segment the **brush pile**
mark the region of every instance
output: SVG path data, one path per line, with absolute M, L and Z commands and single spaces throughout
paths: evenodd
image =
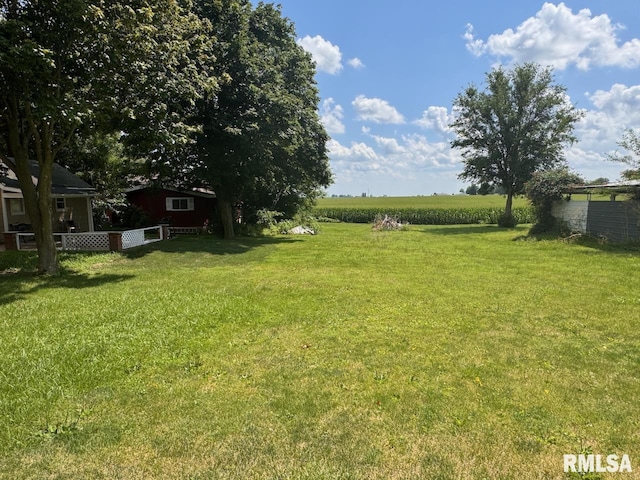
M 384 214 L 386 215 L 376 215 L 375 219 L 372 227 L 374 231 L 389 230 L 402 230 L 405 226 L 397 218 Z

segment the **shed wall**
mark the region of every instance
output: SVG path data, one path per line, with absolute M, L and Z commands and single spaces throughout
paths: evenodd
M 169 190 L 148 188 L 127 193 L 128 199 L 131 203 L 140 207 L 150 216 L 154 223 L 170 220 L 171 225 L 182 227 L 200 227 L 204 225 L 205 221 L 210 220 L 215 216 L 216 198 L 206 198 L 189 194 L 188 192 L 177 192 Z M 194 210 L 190 211 L 168 211 L 166 207 L 166 198 L 193 198 L 194 206 Z
M 586 201 L 561 200 L 553 204 L 552 211 L 553 216 L 564 221 L 574 231 L 583 233 L 587 233 L 587 226 L 588 210 L 590 207 L 590 203 Z
M 629 241 L 640 241 L 640 205 L 627 202 L 589 202 L 587 225 L 587 232 L 592 235 L 605 237 L 610 241 L 616 242 Z

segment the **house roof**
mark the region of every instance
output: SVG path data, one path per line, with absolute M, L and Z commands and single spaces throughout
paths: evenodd
M 95 189 L 65 168 L 54 162 L 52 176 L 52 195 L 72 195 L 91 196 L 95 194 Z M 0 188 L 8 192 L 19 193 L 21 192 L 16 175 L 9 169 L 5 174 L 0 168 Z M 39 166 L 37 161 L 31 160 L 29 163 L 29 168 L 32 178 L 33 183 L 36 184 L 39 177 Z M 3 167 L 4 162 L 0 161 Z
M 166 190 L 178 193 L 185 194 L 207 198 L 217 198 L 214 192 L 203 188 L 181 189 L 176 188 L 172 187 L 162 186 L 158 186 L 150 184 L 145 184 L 143 185 L 135 186 L 125 190 L 125 193 L 129 193 L 144 190 Z
M 591 185 L 573 185 L 565 189 L 564 193 L 592 193 L 600 191 L 604 191 L 614 193 L 630 193 L 640 188 L 640 180 L 626 180 L 628 181 L 612 182 L 603 184 Z

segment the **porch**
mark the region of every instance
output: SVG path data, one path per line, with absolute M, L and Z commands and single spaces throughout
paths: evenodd
M 75 233 L 54 233 L 54 237 L 58 250 L 77 251 L 120 251 L 164 240 L 169 238 L 169 231 L 167 227 L 158 225 L 151 227 L 122 231 L 99 231 Z M 35 234 L 31 232 L 20 232 L 14 231 L 4 233 L 4 248 L 8 250 L 32 250 L 36 248 L 35 241 Z

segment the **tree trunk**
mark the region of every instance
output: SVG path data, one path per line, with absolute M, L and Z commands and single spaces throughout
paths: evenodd
M 513 192 L 510 188 L 507 192 L 507 197 L 504 215 L 507 218 L 513 217 L 512 216 Z
M 218 198 L 218 207 L 220 214 L 222 225 L 223 225 L 224 237 L 225 240 L 233 240 L 235 237 L 234 229 L 234 225 L 233 206 L 231 201 L 225 200 Z
M 53 235 L 53 225 L 52 198 L 53 154 L 50 147 L 41 148 L 38 156 L 39 170 L 37 185 L 34 185 L 30 169 L 29 149 L 24 147 L 20 141 L 18 122 L 9 122 L 9 147 L 14 156 L 13 163 L 5 156 L 4 161 L 9 161 L 8 165 L 15 172 L 22 194 L 26 212 L 34 233 L 38 255 L 38 274 L 54 275 L 58 273 L 57 251 Z M 45 143 L 49 146 L 50 142 Z
M 43 222 L 41 226 L 40 232 L 35 232 L 38 255 L 38 270 L 39 274 L 54 275 L 58 273 L 58 263 L 57 250 L 52 231 L 51 221 L 47 222 Z
M 38 255 L 38 274 L 54 275 L 58 273 L 57 251 L 53 235 L 53 220 L 51 190 L 51 177 L 52 165 L 41 165 L 37 188 L 32 183 L 30 172 L 24 172 L 25 168 L 18 168 L 16 173 L 23 195 L 23 200 L 35 238 Z M 28 165 L 28 159 L 24 159 L 23 165 Z
M 58 273 L 58 265 L 57 250 L 53 234 L 53 220 L 51 190 L 51 175 L 46 173 L 44 179 L 42 173 L 39 179 L 38 189 L 39 193 L 37 201 L 38 207 L 38 213 L 40 218 L 38 231 L 34 227 L 34 232 L 36 233 L 38 257 L 38 270 L 39 274 L 54 275 Z M 45 182 L 49 184 L 48 188 L 45 184 Z M 45 167 L 40 170 L 47 170 Z M 41 184 L 43 187 L 41 191 Z

